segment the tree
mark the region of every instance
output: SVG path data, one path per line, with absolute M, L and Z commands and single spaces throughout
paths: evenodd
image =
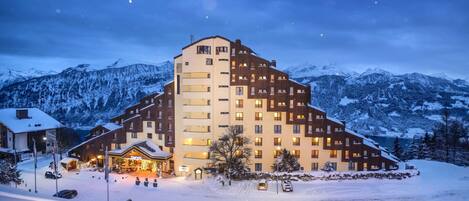
M 449 134 L 450 132 L 449 140 L 449 144 L 451 147 L 452 155 L 451 159 L 452 157 L 453 163 L 456 158 L 456 154 L 457 150 L 460 145 L 460 142 L 464 135 L 464 125 L 461 123 L 457 121 L 452 121 L 449 127 Z
M 296 157 L 290 153 L 290 151 L 283 149 L 280 155 L 275 162 L 272 167 L 274 171 L 285 172 L 290 172 L 297 171 L 300 169 L 300 165 Z
M 72 129 L 70 128 L 58 128 L 57 130 L 56 137 L 58 152 L 60 156 L 60 159 L 62 159 L 62 154 L 66 149 L 79 143 L 80 142 L 80 138 L 79 134 Z
M 419 147 L 420 141 L 418 137 L 416 136 L 414 136 L 410 145 L 408 149 L 405 154 L 405 158 L 406 160 L 417 159 L 419 155 Z
M 224 135 L 219 139 L 213 142 L 212 143 L 209 149 L 210 153 L 210 158 L 214 163 L 220 167 L 229 180 L 229 184 L 231 184 L 231 178 L 235 178 L 240 176 L 247 172 L 248 172 L 247 163 L 251 154 L 251 149 L 247 147 L 250 142 L 249 138 L 243 136 L 242 129 L 236 126 L 228 127 Z
M 445 161 L 448 162 L 449 160 L 449 119 L 450 113 L 448 108 L 447 105 L 447 103 L 443 109 L 442 113 L 444 125 L 443 127 L 443 131 L 445 150 Z
M 400 141 L 398 137 L 395 137 L 393 149 L 393 153 L 397 158 L 401 158 L 402 154 L 402 148 L 400 144 Z
M 16 165 L 7 160 L 0 160 L 0 183 L 3 184 L 9 184 L 12 182 L 18 184 L 19 184 L 22 182 L 22 178 L 21 180 L 20 177 L 21 174 L 19 170 L 17 170 Z

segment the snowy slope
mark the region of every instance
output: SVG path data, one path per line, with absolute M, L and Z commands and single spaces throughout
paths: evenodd
M 56 72 L 52 71 L 41 71 L 33 68 L 26 70 L 23 71 L 12 68 L 0 68 L 0 88 L 7 85 L 31 79 L 31 78 L 43 76 L 47 75 L 56 74 Z

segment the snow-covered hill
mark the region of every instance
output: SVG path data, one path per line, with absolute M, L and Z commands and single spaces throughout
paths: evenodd
M 0 89 L 0 108 L 7 107 L 37 107 L 48 113 L 69 126 L 75 127 L 92 126 L 101 121 L 105 121 L 114 116 L 120 113 L 127 107 L 136 102 L 146 94 L 159 91 L 166 82 L 172 78 L 172 73 L 173 67 L 171 62 L 166 62 L 156 65 L 136 64 L 120 67 L 114 67 L 112 66 L 99 70 L 90 69 L 89 65 L 82 64 L 72 68 L 68 68 L 60 73 L 33 78 L 23 82 L 19 82 L 5 86 L 4 88 Z
M 421 135 L 430 130 L 434 124 L 441 120 L 441 109 L 447 106 L 455 118 L 464 119 L 467 123 L 469 119 L 469 84 L 464 80 L 448 79 L 416 73 L 396 75 L 381 69 L 369 69 L 362 73 L 342 72 L 330 67 L 315 67 L 307 66 L 303 68 L 297 66 L 286 70 L 291 73 L 293 78 L 302 83 L 312 86 L 313 104 L 325 109 L 329 115 L 347 121 L 349 127 L 362 133 L 373 135 L 379 135 L 409 137 L 416 135 Z

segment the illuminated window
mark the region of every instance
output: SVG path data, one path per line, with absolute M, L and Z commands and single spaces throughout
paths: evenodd
M 312 146 L 318 146 L 319 144 L 319 137 L 316 137 L 312 138 Z
M 255 150 L 255 158 L 262 158 L 262 150 Z
M 296 146 L 300 146 L 300 138 L 299 137 L 295 137 L 293 138 L 292 139 L 293 145 Z
M 281 155 L 282 151 L 281 153 L 281 150 L 274 150 L 274 158 L 276 158 Z
M 337 158 L 337 150 L 330 150 L 330 158 Z
M 281 113 L 279 112 L 274 112 L 274 120 L 279 121 L 281 121 Z
M 255 102 L 255 107 L 258 108 L 262 108 L 262 100 L 260 99 L 256 99 Z
M 243 108 L 243 100 L 242 99 L 238 99 L 235 101 L 236 107 L 237 108 Z
M 281 146 L 281 138 L 274 138 L 274 146 Z
M 327 138 L 326 141 L 326 146 L 331 146 L 331 138 Z
M 243 113 L 241 112 L 236 112 L 236 120 L 243 120 Z
M 262 146 L 262 143 L 263 141 L 261 137 L 256 137 L 255 140 L 255 146 Z
M 263 120 L 263 114 L 260 112 L 255 112 L 255 119 L 256 121 Z
M 292 155 L 297 158 L 300 158 L 300 150 L 293 150 L 293 151 Z
M 319 158 L 319 150 L 312 150 L 311 154 L 311 158 Z

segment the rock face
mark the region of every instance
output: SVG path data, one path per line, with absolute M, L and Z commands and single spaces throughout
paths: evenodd
M 165 62 L 157 65 L 136 64 L 120 67 L 109 67 L 105 69 L 97 70 L 90 70 L 88 65 L 78 65 L 77 67 L 69 68 L 58 74 L 42 76 L 11 84 L 3 87 L 0 91 L 0 108 L 7 107 L 37 107 L 50 114 L 67 125 L 73 127 L 84 127 L 93 126 L 101 121 L 105 121 L 118 114 L 141 98 L 147 93 L 158 92 L 167 81 L 172 78 L 172 73 L 173 67 L 171 62 Z
M 361 73 L 340 71 L 330 66 L 319 67 L 307 64 L 286 69 L 290 76 L 299 82 L 311 85 L 312 89 L 313 105 L 323 108 L 330 116 L 347 121 L 350 128 L 364 134 L 373 135 L 411 137 L 430 131 L 435 122 L 441 121 L 441 109 L 447 105 L 454 118 L 459 118 L 469 122 L 469 84 L 463 80 L 455 80 L 416 73 L 397 75 L 378 69 L 374 69 Z M 6 83 L 0 91 L 0 107 L 38 107 L 69 126 L 74 127 L 88 127 L 107 120 L 123 111 L 123 109 L 135 103 L 146 94 L 160 91 L 165 83 L 172 79 L 173 68 L 172 63 L 168 61 L 157 65 L 135 64 L 117 67 L 117 63 L 100 70 L 91 70 L 88 65 L 80 65 L 76 67 L 67 69 L 60 73 L 24 79 L 14 82 Z
M 360 74 L 352 72 L 341 72 L 330 67 L 324 67 L 306 66 L 307 72 L 317 72 L 306 74 L 304 69 L 298 67 L 287 69 L 294 79 L 302 83 L 311 85 L 313 96 L 313 104 L 322 108 L 330 115 L 348 122 L 347 126 L 364 134 L 407 137 L 424 134 L 426 131 L 430 131 L 434 124 L 441 120 L 441 108 L 448 107 L 453 117 L 469 121 L 469 84 L 463 80 L 454 80 L 415 73 L 399 75 L 395 75 L 380 69 L 372 69 Z

